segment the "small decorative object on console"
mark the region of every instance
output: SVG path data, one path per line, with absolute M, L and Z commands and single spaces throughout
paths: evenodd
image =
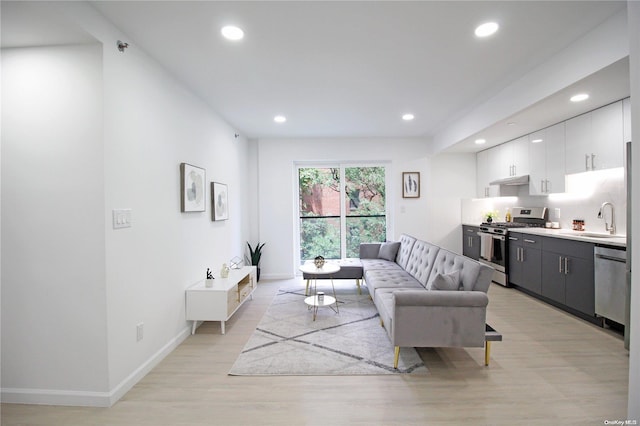
M 325 263 L 325 259 L 321 256 L 318 256 L 314 258 L 314 263 L 316 267 L 317 268 L 319 269 L 323 267 Z
M 243 261 L 240 257 L 236 256 L 230 260 L 230 269 L 238 269 L 242 267 L 242 263 Z
M 204 286 L 209 288 L 213 286 L 213 282 L 214 278 L 209 268 L 207 268 L 205 284 L 206 285 Z
M 229 268 L 226 263 L 223 263 L 221 270 L 220 275 L 222 278 L 227 278 L 229 274 Z
M 317 296 L 318 303 L 322 304 L 324 301 L 324 292 L 319 292 L 318 291 Z

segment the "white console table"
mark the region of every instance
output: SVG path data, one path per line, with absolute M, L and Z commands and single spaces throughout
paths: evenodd
M 225 323 L 247 299 L 253 298 L 253 293 L 257 285 L 256 272 L 256 266 L 245 266 L 239 269 L 231 269 L 227 278 L 215 276 L 212 287 L 206 287 L 206 280 L 202 280 L 186 289 L 186 320 L 193 321 L 191 334 L 195 333 L 198 321 L 221 321 L 221 333 L 225 335 Z

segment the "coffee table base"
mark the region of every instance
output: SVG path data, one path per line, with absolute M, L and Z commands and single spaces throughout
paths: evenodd
M 304 302 L 309 306 L 309 309 L 313 309 L 313 321 L 317 320 L 316 319 L 318 308 L 322 306 L 322 307 L 327 306 L 331 308 L 334 312 L 339 313 L 338 308 L 337 302 L 336 298 L 331 296 L 325 295 L 324 296 L 322 301 L 320 301 L 317 295 L 309 296 L 309 297 L 305 298 Z M 337 307 L 334 310 L 333 304 Z

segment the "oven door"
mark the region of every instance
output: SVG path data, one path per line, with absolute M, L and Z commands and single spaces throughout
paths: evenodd
M 504 286 L 507 286 L 506 272 L 506 260 L 508 255 L 507 250 L 507 239 L 505 235 L 501 235 L 482 232 L 477 233 L 479 234 L 481 241 L 480 262 L 484 263 L 494 268 L 495 270 L 493 281 Z

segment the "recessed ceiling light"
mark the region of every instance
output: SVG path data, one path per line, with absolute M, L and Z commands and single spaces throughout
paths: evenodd
M 514 126 L 517 124 L 514 122 L 508 122 L 507 125 L 510 126 Z
M 476 139 L 475 141 L 475 145 L 476 144 L 480 145 L 486 143 L 486 140 L 484 139 Z
M 498 30 L 499 26 L 497 23 L 493 22 L 488 22 L 483 24 L 482 24 L 475 29 L 475 35 L 480 38 L 487 37 L 493 34 Z
M 409 113 L 402 115 L 402 119 L 406 121 L 410 121 L 414 119 L 415 118 L 413 114 Z
M 585 100 L 589 98 L 589 95 L 585 93 L 580 93 L 582 94 L 577 94 L 571 97 L 570 100 L 572 102 L 580 102 Z
M 229 25 L 231 26 L 226 26 L 221 29 L 221 33 L 225 38 L 229 40 L 236 41 L 243 39 L 244 35 L 244 34 L 243 30 L 238 27 Z
M 539 143 L 543 141 L 543 139 L 534 139 L 530 142 L 535 143 Z
M 274 121 L 277 123 L 283 123 L 287 121 L 286 117 L 281 115 L 278 115 L 274 117 Z

